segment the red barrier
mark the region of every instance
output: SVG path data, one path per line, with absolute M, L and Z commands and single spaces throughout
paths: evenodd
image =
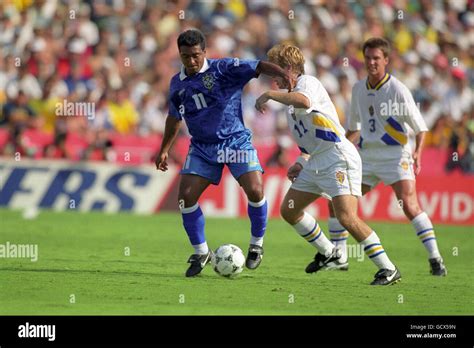
M 432 219 L 433 223 L 440 223 L 470 225 L 474 225 L 474 177 L 454 173 L 436 177 L 423 175 L 417 179 L 417 189 L 420 205 Z M 200 200 L 200 204 L 207 216 L 234 217 L 247 217 L 247 207 L 246 198 L 243 192 L 227 169 L 225 168 L 220 186 L 212 186 L 208 188 Z M 360 216 L 365 220 L 394 221 L 407 221 L 390 187 L 380 184 L 371 192 L 360 199 L 359 208 Z M 271 217 L 279 217 L 279 207 L 290 184 L 286 177 L 286 169 L 268 169 L 264 175 L 264 190 L 269 205 Z M 309 212 L 320 219 L 328 219 L 327 203 L 326 199 L 320 199 L 308 208 Z M 177 187 L 169 192 L 165 199 L 170 204 L 162 205 L 163 210 L 177 209 L 176 199 Z

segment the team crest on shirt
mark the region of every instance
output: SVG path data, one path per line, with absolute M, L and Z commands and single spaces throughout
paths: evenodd
M 374 116 L 374 107 L 371 105 L 370 104 L 369 111 L 370 116 Z
M 340 184 L 343 184 L 345 179 L 345 173 L 341 171 L 337 171 L 335 175 L 337 180 Z
M 202 79 L 204 86 L 209 90 L 211 90 L 213 87 L 215 83 L 215 78 L 212 73 L 207 73 L 209 74 L 204 75 Z
M 403 170 L 407 171 L 409 168 L 409 163 L 405 161 L 401 162 L 400 164 Z

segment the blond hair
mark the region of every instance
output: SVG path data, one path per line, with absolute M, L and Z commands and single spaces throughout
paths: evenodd
M 293 71 L 300 74 L 304 74 L 304 67 L 305 59 L 300 49 L 297 47 L 290 44 L 277 44 L 270 49 L 267 54 L 269 61 L 278 65 L 283 68 L 290 66 Z

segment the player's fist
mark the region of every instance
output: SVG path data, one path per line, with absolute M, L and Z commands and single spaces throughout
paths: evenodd
M 256 100 L 255 107 L 259 112 L 264 113 L 266 108 L 265 105 L 266 103 L 269 99 L 268 93 L 266 92 L 265 92 Z
M 168 170 L 168 165 L 167 161 L 168 157 L 168 153 L 166 152 L 160 152 L 156 158 L 155 162 L 157 170 L 166 171 Z
M 296 179 L 303 168 L 303 166 L 299 163 L 295 163 L 295 164 L 291 166 L 288 170 L 287 175 L 288 179 L 292 182 Z

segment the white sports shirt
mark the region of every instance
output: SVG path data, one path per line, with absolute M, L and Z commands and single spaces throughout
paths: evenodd
M 311 104 L 308 109 L 300 108 L 295 108 L 289 106 L 287 115 L 288 125 L 299 148 L 304 153 L 315 155 L 334 147 L 337 142 L 346 141 L 345 136 L 345 130 L 341 125 L 334 105 L 331 100 L 326 90 L 318 79 L 309 75 L 301 75 L 297 78 L 297 82 L 293 92 L 300 93 L 307 97 Z
M 419 110 L 416 105 L 409 89 L 401 82 L 393 76 L 387 73 L 384 77 L 376 86 L 372 87 L 367 79 L 361 80 L 354 85 L 352 90 L 351 113 L 349 118 L 348 127 L 350 131 L 360 131 L 360 140 L 359 145 L 361 149 L 388 146 L 401 146 L 408 151 L 411 152 L 408 142 L 407 123 L 417 135 L 420 132 L 428 130 Z

